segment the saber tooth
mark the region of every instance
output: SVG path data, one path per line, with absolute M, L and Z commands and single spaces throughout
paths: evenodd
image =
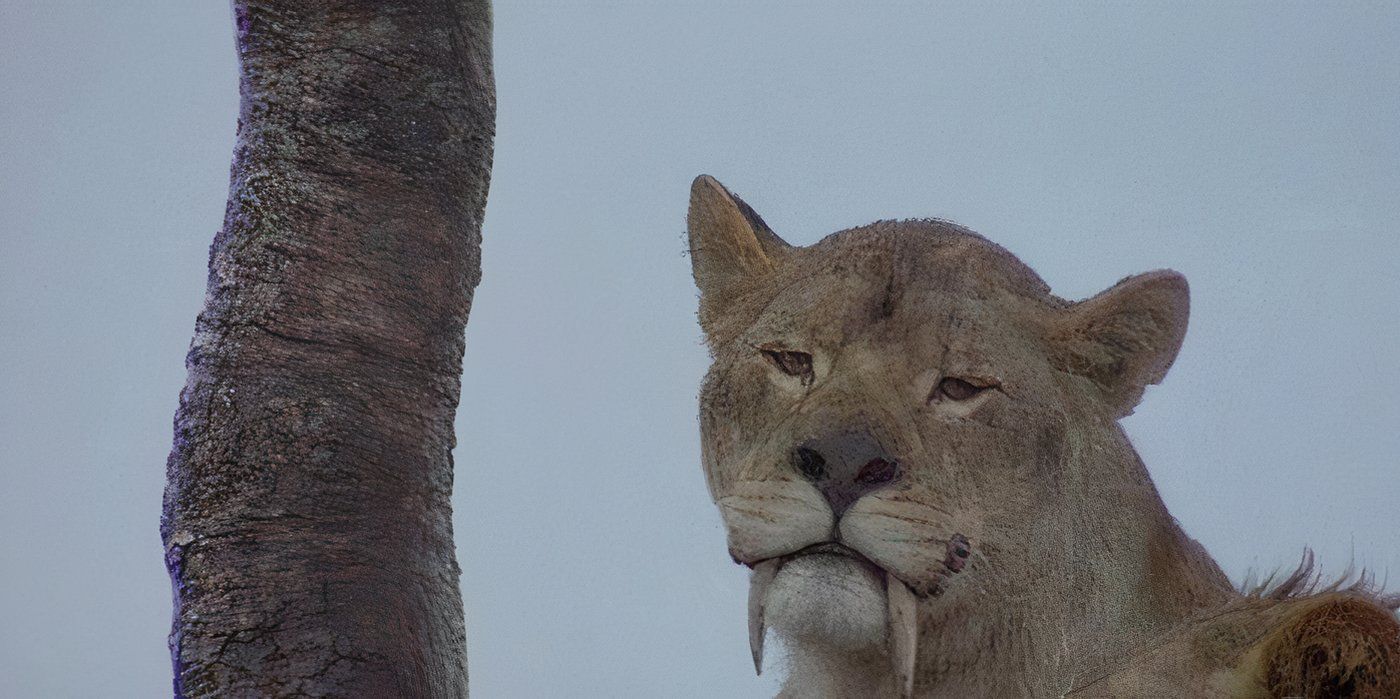
M 781 564 L 777 559 L 769 559 L 753 565 L 748 602 L 748 617 L 749 639 L 756 674 L 761 675 L 763 666 L 765 633 L 764 604 L 768 588 L 775 577 Z
M 890 640 L 890 650 L 893 669 L 903 698 L 909 699 L 913 696 L 914 674 L 917 652 L 918 633 L 916 600 L 912 591 L 893 575 L 887 575 L 887 594 Z

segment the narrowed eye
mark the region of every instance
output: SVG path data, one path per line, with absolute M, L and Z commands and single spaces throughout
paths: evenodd
M 808 353 L 792 350 L 769 348 L 759 348 L 767 360 L 781 371 L 788 375 L 800 378 L 804 384 L 813 381 L 813 365 L 812 356 Z
M 980 385 L 957 377 L 946 377 L 941 380 L 936 389 L 934 399 L 944 398 L 956 401 L 962 401 L 967 400 L 994 386 L 993 384 Z

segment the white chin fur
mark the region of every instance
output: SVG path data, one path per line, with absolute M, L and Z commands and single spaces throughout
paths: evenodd
M 818 644 L 842 651 L 862 651 L 883 647 L 887 635 L 886 596 L 883 582 L 874 570 L 848 557 L 834 554 L 815 554 L 799 557 L 784 564 L 768 588 L 763 610 L 765 624 L 788 640 Z

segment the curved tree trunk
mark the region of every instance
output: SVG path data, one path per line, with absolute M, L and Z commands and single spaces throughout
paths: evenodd
M 171 642 L 177 696 L 464 696 L 467 690 L 465 635 L 450 515 L 454 413 L 459 397 L 464 330 L 479 272 L 480 227 L 489 179 L 494 113 L 489 0 L 235 0 L 242 102 L 225 223 L 211 249 L 208 291 L 187 360 L 189 375 L 176 417 L 161 530 L 176 600 Z

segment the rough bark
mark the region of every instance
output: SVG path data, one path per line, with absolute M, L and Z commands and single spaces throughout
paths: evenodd
M 465 634 L 451 526 L 453 419 L 459 396 L 464 330 L 479 272 L 480 227 L 489 179 L 494 113 L 489 0 L 236 0 L 234 6 L 241 71 L 241 107 L 225 224 L 212 243 L 207 296 L 187 359 L 188 378 L 176 416 L 161 530 L 176 601 L 170 641 L 178 696 L 465 696 L 467 689 Z

